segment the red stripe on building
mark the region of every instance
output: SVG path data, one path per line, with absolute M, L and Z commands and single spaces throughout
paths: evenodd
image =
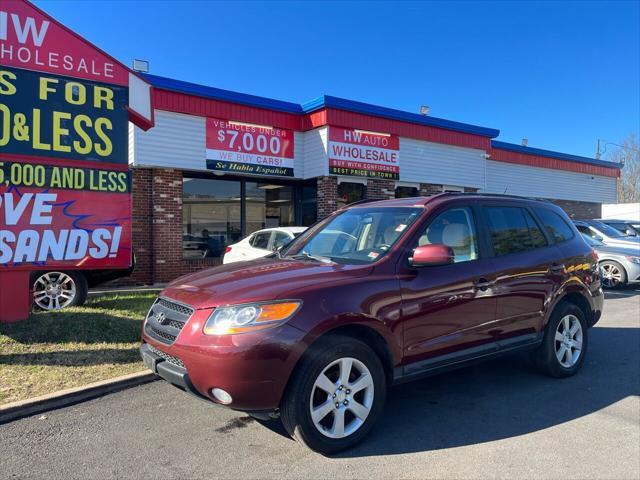
M 505 150 L 494 148 L 488 150 L 490 154 L 490 160 L 551 169 L 562 170 L 594 175 L 612 177 L 620 177 L 620 170 L 617 168 L 612 168 L 584 163 L 563 160 L 535 155 L 526 154 Z

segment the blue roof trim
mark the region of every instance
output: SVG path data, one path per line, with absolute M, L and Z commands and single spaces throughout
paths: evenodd
M 585 163 L 604 167 L 621 169 L 622 165 L 618 163 L 599 160 L 587 157 L 578 156 L 564 153 L 541 149 L 515 144 L 492 140 L 492 147 L 494 148 L 532 155 L 535 155 L 580 163 Z
M 499 130 L 444 119 L 436 117 L 428 116 L 370 104 L 331 96 L 325 95 L 302 105 L 303 110 L 308 113 L 318 109 L 328 107 L 369 115 L 433 127 L 463 132 L 491 138 L 496 138 L 499 134 Z
M 236 103 L 249 106 L 279 111 L 289 113 L 300 114 L 304 113 L 300 105 L 290 102 L 281 101 L 268 98 L 211 87 L 149 74 L 142 74 L 143 77 L 150 82 L 152 86 L 181 93 L 185 93 L 207 98 Z
M 255 107 L 296 114 L 310 113 L 323 108 L 332 108 L 433 127 L 473 134 L 485 137 L 494 138 L 499 135 L 499 130 L 462 123 L 403 111 L 325 95 L 300 105 L 295 103 L 283 101 L 216 88 L 149 74 L 141 75 L 155 87 L 182 93 Z

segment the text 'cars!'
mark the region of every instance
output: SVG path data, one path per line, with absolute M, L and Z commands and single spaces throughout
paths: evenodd
M 614 288 L 621 287 L 625 285 L 640 282 L 640 252 L 636 249 L 609 246 L 584 234 L 585 241 L 596 251 L 598 256 L 602 283 L 604 288 Z
M 249 235 L 237 243 L 227 246 L 225 252 L 223 259 L 223 264 L 256 259 L 266 256 L 285 246 L 308 228 L 306 227 L 278 227 L 259 230 Z
M 541 370 L 552 377 L 568 377 L 581 370 L 588 347 L 589 329 L 601 318 L 603 298 L 595 251 L 588 246 L 564 212 L 550 203 L 510 196 L 444 193 L 430 197 L 361 202 L 340 210 L 316 224 L 271 257 L 219 266 L 177 279 L 163 290 L 149 311 L 143 326 L 141 353 L 147 367 L 167 381 L 200 398 L 263 419 L 279 419 L 291 436 L 319 453 L 330 454 L 352 447 L 367 435 L 381 415 L 388 386 L 463 365 L 471 361 L 513 351 L 529 350 Z

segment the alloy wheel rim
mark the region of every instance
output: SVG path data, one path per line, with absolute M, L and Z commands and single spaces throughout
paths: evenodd
M 555 335 L 555 352 L 558 362 L 565 368 L 571 368 L 577 363 L 581 355 L 583 344 L 583 335 L 582 326 L 579 320 L 575 315 L 570 314 L 563 317 L 559 323 Z
M 369 370 L 361 361 L 350 357 L 345 357 L 334 361 L 324 368 L 315 381 L 312 389 L 309 407 L 312 421 L 317 430 L 325 436 L 333 439 L 344 438 L 353 434 L 363 425 L 371 410 L 374 398 L 374 386 L 373 379 Z
M 614 287 L 620 284 L 622 280 L 622 274 L 620 270 L 616 265 L 612 264 L 604 264 L 601 266 L 602 274 L 602 281 L 605 287 Z
M 33 292 L 34 301 L 39 308 L 46 310 L 59 310 L 70 305 L 76 295 L 76 285 L 74 280 L 68 275 L 62 272 L 47 272 L 37 278 L 34 283 Z

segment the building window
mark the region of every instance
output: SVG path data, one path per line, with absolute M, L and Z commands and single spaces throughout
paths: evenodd
M 442 188 L 442 192 L 449 193 L 463 193 L 464 191 L 464 187 L 458 186 L 447 185 L 443 185 Z
M 366 185 L 361 183 L 343 182 L 338 183 L 338 192 L 337 207 L 339 209 L 349 204 L 365 199 L 366 193 Z
M 234 243 L 241 239 L 242 234 L 241 217 L 241 182 L 224 180 L 195 178 L 183 178 L 183 258 L 188 259 L 215 257 L 219 257 L 224 253 L 226 246 Z
M 315 223 L 317 210 L 316 187 L 302 184 L 259 182 L 238 178 L 221 179 L 197 177 L 193 178 L 183 177 L 183 259 L 212 258 L 222 257 L 227 246 L 258 230 L 282 226 L 308 226 Z
M 395 198 L 400 198 L 419 197 L 419 190 L 417 187 L 407 186 L 396 186 L 395 191 Z

